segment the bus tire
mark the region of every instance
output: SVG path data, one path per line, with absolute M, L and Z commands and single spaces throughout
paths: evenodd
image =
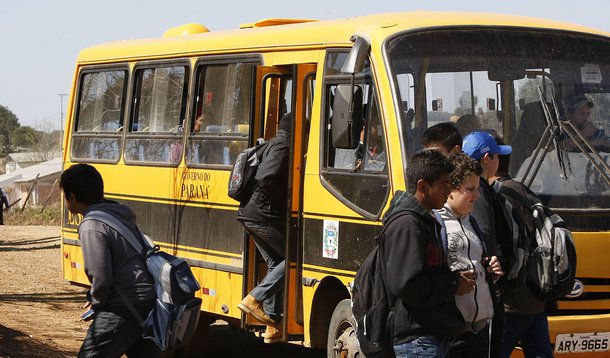
M 329 326 L 327 344 L 327 358 L 343 357 L 352 358 L 361 358 L 365 357 L 360 353 L 359 345 L 356 334 L 356 323 L 353 317 L 351 309 L 351 299 L 344 299 L 337 304 L 331 318 Z

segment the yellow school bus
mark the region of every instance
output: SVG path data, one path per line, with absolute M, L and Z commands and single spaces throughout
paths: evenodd
M 471 13 L 414 12 L 382 14 L 327 21 L 288 19 L 264 19 L 226 31 L 209 31 L 204 25 L 190 24 L 172 28 L 159 38 L 113 42 L 81 50 L 77 60 L 66 119 L 63 166 L 84 162 L 95 165 L 105 180 L 105 197 L 130 205 L 136 214 L 139 227 L 164 249 L 187 259 L 202 286 L 202 332 L 215 318 L 256 331 L 264 327 L 243 314 L 236 306 L 264 274 L 266 266 L 235 216 L 239 203 L 226 196 L 229 174 L 237 154 L 260 138 L 270 139 L 277 130 L 278 119 L 289 112 L 293 120 L 289 183 L 284 301 L 283 341 L 299 341 L 310 347 L 327 348 L 329 357 L 353 354 L 358 350 L 350 304 L 350 290 L 356 271 L 373 246 L 383 214 L 396 190 L 405 190 L 410 156 L 419 149 L 422 132 L 433 124 L 453 120 L 462 131 L 472 130 L 463 118 L 470 117 L 470 125 L 503 137 L 514 149 L 510 172 L 528 185 L 569 224 L 573 232 L 579 257 L 575 290 L 550 313 L 550 334 L 557 353 L 579 356 L 610 356 L 610 266 L 606 262 L 610 247 L 610 188 L 607 163 L 609 154 L 595 148 L 567 146 L 580 131 L 569 132 L 562 103 L 573 94 L 585 95 L 593 105 L 590 119 L 602 136 L 610 127 L 610 34 L 576 25 L 533 18 Z M 64 279 L 76 284 L 87 284 L 77 231 L 80 219 L 64 211 L 62 225 L 62 259 Z

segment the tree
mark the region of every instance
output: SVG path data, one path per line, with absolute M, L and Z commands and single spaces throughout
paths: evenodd
M 12 130 L 20 126 L 18 122 L 17 116 L 10 111 L 8 107 L 0 105 L 0 137 L 2 138 L 0 141 L 0 156 L 5 156 L 8 154 L 11 144 L 10 135 Z
M 32 128 L 28 126 L 20 126 L 13 129 L 10 134 L 10 140 L 13 146 L 18 147 L 22 147 L 27 148 L 32 147 L 35 143 L 39 141 L 39 138 L 41 134 L 36 131 Z

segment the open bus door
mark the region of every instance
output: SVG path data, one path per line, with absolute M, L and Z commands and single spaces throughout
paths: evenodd
M 301 225 L 303 172 L 310 115 L 315 74 L 315 64 L 274 67 L 258 66 L 257 71 L 256 119 L 252 130 L 251 144 L 256 138 L 263 137 L 267 140 L 275 135 L 279 119 L 286 113 L 292 113 L 292 141 L 288 181 L 287 212 L 290 214 L 286 223 L 286 270 L 283 299 L 284 317 L 282 323 L 283 340 L 290 340 L 290 336 L 303 336 L 303 318 L 301 286 L 301 269 L 302 237 L 300 229 Z M 253 240 L 245 233 L 245 251 L 243 297 L 265 276 L 267 267 L 257 250 Z M 244 315 L 242 326 L 261 324 L 250 316 Z

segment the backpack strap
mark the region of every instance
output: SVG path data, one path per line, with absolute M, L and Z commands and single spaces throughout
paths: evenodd
M 87 214 L 83 221 L 88 220 L 95 220 L 103 223 L 109 226 L 120 234 L 124 238 L 125 238 L 132 248 L 137 252 L 141 254 L 145 259 L 149 252 L 149 251 L 155 249 L 155 245 L 152 244 L 146 236 L 142 234 L 137 226 L 136 227 L 139 236 L 144 239 L 147 247 L 145 251 L 141 242 L 137 237 L 134 231 L 128 227 L 120 220 L 113 215 L 100 210 L 95 210 L 88 213 Z
M 145 252 L 142 244 L 137 238 L 135 233 L 130 229 L 121 221 L 113 215 L 100 210 L 96 210 L 89 212 L 83 220 L 83 222 L 87 220 L 93 220 L 101 222 L 109 226 L 120 234 L 132 247 L 136 252 L 142 255 L 145 260 L 149 250 L 154 250 L 154 246 L 152 246 L 146 237 L 141 233 L 137 227 L 138 233 L 145 241 L 149 248 Z M 130 311 L 141 327 L 144 327 L 144 321 L 133 305 L 128 299 L 122 289 L 117 286 L 113 286 L 113 287 Z

